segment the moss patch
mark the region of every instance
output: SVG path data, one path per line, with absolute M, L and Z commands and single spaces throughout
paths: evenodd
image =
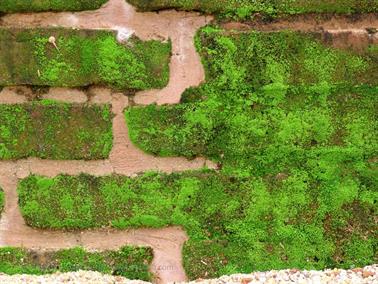
M 72 11 L 91 10 L 100 8 L 108 0 L 53 0 L 55 1 L 47 0 L 2 0 L 0 3 L 0 12 L 6 13 L 23 12 L 30 12 L 53 11 Z
M 377 243 L 375 239 L 377 193 L 378 119 L 376 110 L 378 106 L 377 48 L 371 45 L 358 53 L 349 49 L 333 49 L 319 41 L 315 35 L 290 32 L 263 33 L 259 32 L 237 33 L 224 32 L 215 27 L 205 27 L 197 36 L 196 43 L 206 69 L 207 82 L 199 87 L 186 90 L 180 106 L 154 106 L 129 108 L 126 113 L 131 139 L 141 148 L 147 152 L 163 156 L 206 156 L 218 163 L 221 169 L 218 178 L 206 176 L 206 181 L 191 180 L 184 197 L 187 211 L 177 213 L 181 198 L 173 199 L 172 223 L 183 223 L 192 237 L 184 249 L 185 268 L 191 278 L 213 277 L 224 274 L 296 267 L 321 269 L 335 266 L 348 267 L 364 265 L 376 258 Z M 368 220 L 361 216 L 375 216 Z
M 93 31 L 66 29 L 4 29 L 0 30 L 0 86 L 15 85 L 60 86 L 70 87 L 85 86 L 95 84 L 108 86 L 120 90 L 140 90 L 152 88 L 162 88 L 167 84 L 169 75 L 170 44 L 156 41 L 148 41 L 144 42 L 136 38 L 132 38 L 125 44 L 118 43 L 113 33 L 106 31 Z M 48 41 L 50 36 L 54 36 L 56 39 L 57 49 Z
M 256 13 L 261 13 L 272 16 L 280 14 L 318 13 L 336 13 L 343 14 L 371 12 L 378 12 L 378 6 L 377 1 L 373 0 L 315 0 L 311 1 L 303 0 L 241 0 L 158 0 L 127 0 L 132 4 L 142 10 L 156 10 L 172 8 L 186 10 L 194 10 L 240 19 L 245 19 Z
M 151 248 L 143 248 L 126 246 L 117 251 L 93 252 L 87 252 L 83 249 L 79 247 L 71 249 L 67 249 L 54 252 L 45 252 L 41 253 L 20 248 L 0 248 L 0 272 L 11 275 L 18 274 L 35 274 L 39 275 L 57 272 L 71 272 L 81 270 L 97 271 L 101 273 L 123 276 L 129 279 L 138 279 L 146 281 L 151 281 L 151 275 L 149 271 L 149 267 L 152 261 L 153 253 Z
M 377 248 L 376 221 L 377 208 L 375 204 L 376 198 L 377 178 L 372 176 L 377 165 L 360 162 L 358 167 L 342 163 L 343 170 L 349 174 L 345 177 L 336 176 L 331 181 L 315 176 L 322 173 L 309 167 L 293 169 L 284 175 L 259 177 L 237 177 L 211 171 L 203 171 L 169 174 L 147 173 L 136 178 L 116 176 L 100 177 L 86 176 L 59 176 L 53 179 L 36 176 L 31 176 L 21 181 L 18 188 L 21 210 L 26 222 L 33 227 L 61 229 L 78 229 L 110 226 L 122 229 L 140 227 L 163 227 L 169 225 L 182 225 L 191 237 L 184 247 L 184 261 L 186 270 L 191 279 L 214 277 L 224 274 L 290 268 L 323 269 L 327 267 L 349 267 L 367 265 L 377 261 L 375 253 Z M 335 172 L 342 166 L 334 162 Z
M 373 157 L 377 152 L 377 136 L 372 134 L 377 130 L 377 95 L 378 69 L 377 50 L 372 46 L 360 53 L 349 50 L 339 50 L 325 46 L 313 36 L 289 32 L 266 33 L 254 32 L 242 34 L 227 34 L 215 28 L 207 27 L 202 30 L 197 38 L 197 45 L 207 72 L 207 82 L 200 87 L 187 90 L 184 94 L 181 105 L 160 107 L 154 106 L 129 108 L 126 113 L 131 140 L 146 152 L 166 156 L 182 155 L 188 157 L 204 155 L 237 172 L 241 169 L 247 173 L 277 173 L 290 167 L 305 163 L 309 155 L 324 151 L 350 151 Z
M 30 157 L 37 157 L 47 159 L 84 159 L 86 160 L 107 158 L 111 150 L 113 137 L 112 132 L 112 114 L 109 105 L 103 106 L 84 106 L 59 103 L 55 103 L 47 100 L 45 101 L 16 105 L 0 105 L 0 159 L 6 160 Z

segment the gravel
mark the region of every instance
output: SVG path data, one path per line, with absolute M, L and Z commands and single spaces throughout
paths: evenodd
M 231 284 L 235 283 L 242 284 L 263 284 L 287 284 L 292 283 L 299 284 L 378 284 L 378 265 L 367 266 L 367 267 L 348 270 L 337 269 L 321 271 L 302 271 L 295 269 L 284 270 L 278 271 L 258 272 L 250 274 L 239 274 L 228 276 L 224 276 L 218 279 L 195 281 L 189 283 L 204 284 Z
M 71 284 L 85 283 L 98 284 L 138 284 L 149 283 L 144 281 L 134 280 L 129 280 L 125 278 L 116 276 L 106 275 L 97 272 L 85 271 L 77 271 L 79 272 L 65 273 L 58 273 L 47 275 L 40 276 L 30 275 L 15 275 L 11 276 L 0 274 L 0 284 L 26 284 L 30 283 L 41 284 L 56 284 L 60 283 Z
M 300 284 L 378 284 L 378 264 L 375 265 L 348 270 L 335 269 L 322 271 L 302 271 L 293 269 L 277 271 L 259 272 L 248 274 L 239 274 L 228 276 L 224 276 L 218 279 L 204 280 L 200 280 L 188 282 L 194 284 L 249 284 L 287 284 L 291 283 Z M 134 281 L 121 277 L 100 274 L 97 272 L 80 271 L 71 273 L 57 273 L 50 275 L 41 276 L 21 275 L 8 276 L 0 273 L 0 284 L 6 283 L 19 284 L 35 283 L 42 284 L 74 283 L 109 284 L 119 284 L 124 283 L 141 284 L 149 282 L 134 280 Z

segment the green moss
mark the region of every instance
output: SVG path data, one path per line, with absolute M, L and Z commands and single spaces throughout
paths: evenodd
M 132 38 L 125 45 L 117 42 L 113 33 L 105 31 L 92 31 L 65 29 L 34 29 L 30 30 L 0 29 L 0 86 L 15 85 L 56 86 L 75 87 L 95 84 L 108 86 L 120 90 L 139 90 L 153 88 L 162 88 L 167 84 L 169 75 L 168 65 L 170 56 L 171 44 L 163 43 L 156 41 L 149 41 L 143 42 L 136 38 Z M 48 42 L 49 36 L 55 36 L 57 48 Z
M 182 104 L 175 106 L 154 106 L 130 108 L 126 113 L 131 139 L 147 152 L 163 156 L 182 155 L 189 157 L 204 155 L 219 163 L 220 171 L 204 171 L 168 174 L 146 173 L 135 178 L 124 177 L 60 176 L 53 179 L 35 176 L 22 180 L 18 188 L 20 207 L 27 224 L 34 227 L 60 229 L 84 229 L 110 226 L 121 229 L 140 227 L 163 227 L 169 225 L 182 225 L 191 237 L 184 247 L 184 266 L 191 279 L 214 277 L 224 274 L 288 268 L 321 269 L 329 267 L 347 268 L 375 263 L 377 247 L 376 227 L 377 223 L 377 127 L 377 62 L 376 49 L 369 48 L 359 53 L 349 50 L 338 50 L 327 47 L 313 36 L 289 32 L 265 33 L 226 34 L 211 26 L 202 30 L 195 40 L 206 68 L 207 82 L 199 87 L 187 90 Z M 109 59 L 109 70 L 117 77 L 120 71 L 110 65 L 113 55 L 124 57 L 113 50 L 110 55 L 105 49 L 103 57 Z M 134 76 L 144 68 L 135 64 L 137 72 L 129 73 L 131 84 L 142 84 Z M 133 63 L 133 57 L 125 55 L 124 60 Z M 3 137 L 14 135 L 5 129 Z
M 342 14 L 374 12 L 378 12 L 378 4 L 376 0 L 314 0 L 312 1 L 302 0 L 218 0 L 134 0 L 129 0 L 130 3 L 142 10 L 156 10 L 172 8 L 184 10 L 196 10 L 208 13 L 213 13 L 224 16 L 240 19 L 244 19 L 248 18 L 255 13 L 262 13 L 267 15 L 288 14 L 311 13 L 337 13 Z
M 310 164 L 299 169 L 292 169 L 284 175 L 259 177 L 238 177 L 207 170 L 192 172 L 168 174 L 149 173 L 133 178 L 118 176 L 96 177 L 84 175 L 76 176 L 59 176 L 52 179 L 32 175 L 20 182 L 18 189 L 21 211 L 28 225 L 39 228 L 72 229 L 94 228 L 111 226 L 122 229 L 140 227 L 163 227 L 169 225 L 179 225 L 185 228 L 191 239 L 184 246 L 184 264 L 190 279 L 214 277 L 224 274 L 288 268 L 323 269 L 327 267 L 339 267 L 348 268 L 376 263 L 377 240 L 375 234 L 377 207 L 365 200 L 366 194 L 374 194 L 376 187 L 370 185 L 375 180 L 366 173 L 375 167 L 367 162 L 353 165 L 334 161 L 334 172 L 343 167 L 343 174 L 334 173 L 331 179 L 316 176 L 321 172 Z M 353 234 L 348 233 L 353 227 Z
M 93 252 L 87 252 L 83 249 L 79 247 L 70 249 L 61 250 L 54 252 L 48 252 L 40 253 L 33 251 L 20 248 L 0 248 L 0 272 L 11 275 L 18 274 L 35 274 L 39 275 L 57 272 L 71 272 L 81 270 L 97 271 L 106 274 L 120 275 L 129 279 L 138 279 L 146 281 L 151 281 L 151 275 L 149 271 L 149 265 L 152 263 L 153 253 L 151 248 L 134 247 L 126 246 L 117 251 Z
M 91 10 L 100 8 L 108 0 L 52 0 L 54 1 L 48 0 L 2 0 L 0 3 L 0 12 L 6 13 L 23 12 L 30 12 L 53 11 L 72 11 Z
M 161 156 L 171 156 L 175 153 L 179 153 L 187 157 L 193 157 L 206 151 L 206 144 L 210 138 L 208 134 L 200 128 L 194 129 L 190 132 L 181 131 L 185 125 L 185 121 L 183 114 L 190 109 L 191 106 L 183 106 L 160 108 L 155 105 L 151 105 L 144 108 L 134 107 L 126 111 L 126 118 L 128 123 L 130 139 L 137 142 L 138 146 L 148 153 Z M 155 123 L 159 123 L 157 126 Z
M 44 101 L 25 104 L 15 105 L 0 105 L 0 159 L 6 160 L 30 157 L 37 157 L 47 159 L 100 159 L 107 158 L 112 146 L 112 118 L 110 106 L 82 106 Z M 104 117 L 104 113 L 109 114 Z
M 173 201 L 171 224 L 182 224 L 188 231 L 191 238 L 184 248 L 184 263 L 190 278 L 213 277 L 229 273 L 291 268 L 319 269 L 336 266 L 345 267 L 362 266 L 376 261 L 377 242 L 374 233 L 365 238 L 368 229 L 378 225 L 374 218 L 367 220 L 362 216 L 377 216 L 376 205 L 378 138 L 377 110 L 378 106 L 377 50 L 370 46 L 357 52 L 350 49 L 333 49 L 321 42 L 316 36 L 289 32 L 265 33 L 256 32 L 240 33 L 226 33 L 214 27 L 205 27 L 197 36 L 196 43 L 206 69 L 207 83 L 186 91 L 179 106 L 164 106 L 132 107 L 125 112 L 132 141 L 146 152 L 164 156 L 205 156 L 218 163 L 221 170 L 215 177 L 198 178 L 195 174 L 183 174 L 196 179 L 184 193 L 174 185 L 163 183 L 162 188 L 172 187 L 177 196 Z M 183 209 L 179 206 L 182 197 L 189 205 Z M 347 228 L 354 228 L 352 234 Z
M 372 156 L 377 150 L 376 126 L 377 88 L 377 56 L 368 49 L 361 53 L 345 50 L 332 49 L 326 46 L 312 36 L 289 32 L 267 33 L 253 32 L 242 34 L 224 35 L 222 31 L 208 26 L 199 33 L 197 44 L 206 68 L 207 82 L 200 87 L 187 90 L 180 105 L 159 107 L 155 106 L 129 108 L 125 114 L 130 130 L 130 138 L 134 143 L 147 152 L 163 156 L 207 156 L 233 171 L 243 171 L 253 173 L 276 173 L 305 162 L 310 151 L 329 150 L 331 146 L 338 146 L 337 151 L 343 152 L 345 144 L 354 152 L 364 151 L 365 155 Z M 359 151 L 353 150 L 359 146 Z

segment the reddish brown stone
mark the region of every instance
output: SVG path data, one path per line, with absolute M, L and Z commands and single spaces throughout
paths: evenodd
M 367 270 L 363 270 L 362 274 L 363 278 L 367 278 L 375 275 L 375 273 Z

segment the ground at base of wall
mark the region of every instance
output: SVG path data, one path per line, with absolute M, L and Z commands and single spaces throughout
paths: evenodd
M 339 284 L 348 282 L 358 284 L 370 284 L 377 283 L 378 279 L 378 266 L 374 265 L 366 267 L 347 270 L 341 270 L 337 269 L 322 271 L 311 271 L 287 270 L 278 271 L 258 272 L 251 274 L 240 274 L 228 276 L 222 276 L 221 278 L 208 280 L 198 280 L 189 283 L 198 284 L 216 284 L 225 283 L 234 284 L 247 283 L 252 284 L 269 283 L 273 284 L 275 283 L 288 284 L 293 282 L 306 284 L 315 282 Z M 12 276 L 4 275 L 0 275 L 0 283 L 31 284 L 43 283 L 47 284 L 60 283 L 65 283 L 69 284 L 78 283 L 93 283 L 116 284 L 137 284 L 150 283 L 138 280 L 129 280 L 120 276 L 116 276 L 104 275 L 98 272 L 86 271 L 80 271 L 68 273 L 57 273 L 50 275 L 39 276 L 25 275 L 16 275 Z
M 148 281 L 152 281 L 152 276 L 149 271 L 149 267 L 152 261 L 153 253 L 151 248 L 125 246 L 116 251 L 89 252 L 79 247 L 55 251 L 36 251 L 10 247 L 0 248 L 0 273 L 4 273 L 8 275 L 15 275 L 19 274 L 30 275 L 41 275 L 50 274 L 58 272 L 73 272 L 81 270 L 95 271 L 110 275 L 126 277 L 132 279 L 138 279 Z M 4 276 L 0 276 L 0 284 L 3 280 Z M 50 278 L 55 276 L 48 275 L 43 277 Z M 24 278 L 34 278 L 30 276 L 21 276 Z

